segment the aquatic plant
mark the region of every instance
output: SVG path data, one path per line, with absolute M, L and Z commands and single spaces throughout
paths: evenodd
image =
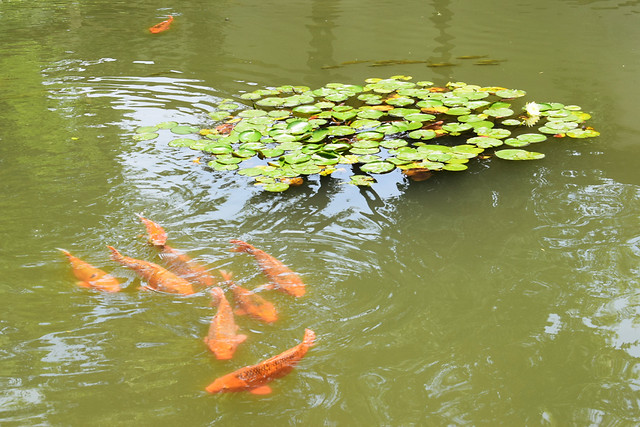
M 600 134 L 585 124 L 591 116 L 576 105 L 565 105 L 555 102 L 529 102 L 521 106 L 525 91 L 500 87 L 483 87 L 462 82 L 450 82 L 440 88 L 429 81 L 411 82 L 409 76 L 395 76 L 386 79 L 370 78 L 362 85 L 331 83 L 313 90 L 305 86 L 283 86 L 257 90 L 240 95 L 237 100 L 225 99 L 208 115 L 214 123 L 204 128 L 170 122 L 139 128 L 135 136 L 137 140 L 155 139 L 162 128 L 182 137 L 168 142 L 172 147 L 187 147 L 202 152 L 208 166 L 216 171 L 232 171 L 252 179 L 268 191 L 278 192 L 300 184 L 307 175 L 330 175 L 339 169 L 352 169 L 350 182 L 357 185 L 369 185 L 376 180 L 370 175 L 389 173 L 397 168 L 413 180 L 422 180 L 439 171 L 464 171 L 470 159 L 492 157 L 508 160 L 530 160 L 543 158 L 545 154 L 521 149 L 526 146 L 544 141 L 549 137 L 591 138 Z

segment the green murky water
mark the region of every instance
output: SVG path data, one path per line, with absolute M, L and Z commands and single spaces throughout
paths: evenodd
M 640 271 L 640 189 L 637 106 L 640 62 L 637 2 L 567 1 L 474 3 L 459 1 L 358 2 L 329 0 L 320 2 L 248 2 L 0 1 L 0 394 L 1 425 L 539 425 L 632 425 L 640 422 L 640 293 L 637 285 Z M 409 182 L 395 174 L 385 175 L 370 190 L 342 184 L 337 180 L 315 179 L 284 194 L 264 194 L 236 175 L 213 172 L 193 162 L 197 152 L 167 147 L 165 140 L 135 142 L 131 137 L 135 127 L 171 120 L 205 126 L 208 111 L 221 100 L 264 86 L 299 84 L 318 87 L 332 81 L 360 84 L 366 77 L 387 77 L 398 73 L 438 82 L 457 81 L 525 89 L 532 100 L 577 104 L 593 114 L 592 124 L 603 134 L 594 140 L 554 140 L 535 146 L 548 157 L 534 163 L 484 162 L 463 173 L 444 173 L 424 182 Z M 215 361 L 202 341 L 214 312 L 205 293 L 186 298 L 138 291 L 140 280 L 108 259 L 107 243 L 132 256 L 157 261 L 155 252 L 145 244 L 136 212 L 142 212 L 168 229 L 170 243 L 212 269 L 231 269 L 239 283 L 252 288 L 265 280 L 249 256 L 229 252 L 229 238 L 244 239 L 273 254 L 305 277 L 309 294 L 300 300 L 269 293 L 283 317 L 271 327 L 238 317 L 241 330 L 249 336 L 232 361 Z M 307 327 L 317 332 L 318 342 L 292 374 L 273 383 L 273 394 L 261 397 L 248 394 L 207 395 L 203 388 L 221 374 L 272 356 L 298 343 Z M 77 288 L 59 246 L 120 277 L 127 289 L 113 296 Z M 409 63 L 375 67 L 368 63 L 333 66 L 356 60 L 450 62 L 458 65 L 437 67 Z M 145 30 L 171 13 L 176 18 L 170 31 L 153 36 Z M 503 61 L 482 67 L 457 56 L 482 55 Z

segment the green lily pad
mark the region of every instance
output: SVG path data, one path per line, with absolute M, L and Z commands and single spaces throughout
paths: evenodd
M 332 116 L 336 119 L 342 121 L 347 121 L 352 119 L 356 117 L 357 115 L 357 111 L 353 110 L 348 110 L 350 111 L 334 111 L 332 112 Z
M 358 111 L 357 116 L 360 119 L 367 119 L 371 120 L 376 121 L 385 115 L 386 113 L 384 112 L 372 109 L 362 109 Z
M 276 97 L 267 97 L 269 98 L 264 98 L 260 100 L 256 101 L 256 105 L 258 105 L 264 107 L 279 107 L 284 105 L 286 101 L 282 98 Z
M 359 168 L 364 172 L 371 173 L 378 173 L 378 174 L 390 172 L 396 168 L 394 164 L 384 161 L 374 161 L 372 162 L 366 163 Z
M 545 155 L 541 153 L 535 152 L 530 152 L 525 150 L 519 149 L 502 149 L 495 152 L 496 157 L 507 160 L 532 160 L 541 159 L 545 157 Z
M 475 129 L 476 133 L 480 136 L 484 136 L 498 139 L 505 138 L 511 135 L 511 131 L 502 128 L 492 129 L 484 127 L 480 127 Z
M 224 164 L 236 164 L 241 162 L 245 159 L 236 157 L 228 154 L 223 154 L 225 155 L 217 155 L 216 161 L 219 163 Z
M 280 157 L 284 152 L 284 150 L 280 148 L 267 148 L 260 150 L 260 153 L 266 158 Z
M 574 138 L 589 138 L 596 137 L 600 135 L 600 133 L 594 130 L 590 129 L 583 130 L 579 129 L 575 129 L 567 132 L 567 136 Z
M 292 113 L 297 116 L 308 117 L 319 113 L 323 110 L 316 104 L 317 105 L 301 105 L 296 107 L 292 109 Z
M 306 162 L 310 160 L 310 155 L 304 153 L 300 151 L 301 152 L 295 152 L 294 150 L 294 152 L 287 154 L 283 156 L 284 161 L 290 164 L 294 164 Z
M 221 121 L 225 119 L 230 117 L 230 115 L 228 111 L 213 111 L 215 112 L 210 112 L 208 113 L 209 117 L 213 119 L 215 121 Z
M 150 140 L 157 138 L 160 134 L 153 132 L 148 132 L 146 133 L 138 133 L 134 135 L 133 135 L 132 139 L 137 141 L 141 141 Z
M 267 116 L 267 112 L 263 110 L 249 109 L 241 111 L 237 115 L 238 117 L 247 118 L 251 118 Z
M 408 145 L 408 142 L 402 139 L 391 139 L 387 140 L 384 140 L 380 141 L 380 146 L 384 148 L 391 149 L 402 147 Z
M 445 125 L 444 126 L 443 124 L 442 129 L 446 131 L 451 135 L 455 136 L 460 134 L 462 132 L 472 129 L 472 125 L 468 123 L 450 123 Z
M 357 134 L 356 136 L 357 140 L 366 140 L 379 141 L 383 139 L 384 138 L 384 134 L 379 132 L 372 131 L 368 131 L 366 132 L 362 132 Z
M 240 167 L 236 164 L 232 164 L 222 163 L 215 161 L 211 161 L 207 163 L 208 166 L 218 171 L 229 171 L 238 169 Z
M 467 143 L 470 144 L 476 145 L 477 147 L 484 148 L 496 147 L 502 145 L 503 141 L 499 139 L 490 137 L 477 136 L 479 137 L 474 137 L 467 139 Z
M 308 142 L 315 143 L 323 141 L 329 133 L 329 129 L 318 129 L 312 132 L 311 132 L 310 136 L 305 140 Z
M 178 125 L 178 123 L 174 121 L 166 121 L 158 124 L 155 126 L 159 129 L 170 129 Z
M 408 136 L 411 138 L 416 139 L 427 140 L 435 138 L 437 134 L 434 130 L 426 129 L 428 130 L 422 129 L 418 130 L 416 130 L 409 133 Z
M 454 108 L 449 108 L 446 112 L 447 115 L 459 116 L 463 115 L 467 115 L 471 113 L 471 109 L 464 107 L 452 107 Z
M 484 114 L 494 117 L 499 118 L 506 117 L 510 116 L 514 114 L 513 110 L 512 110 L 508 108 L 490 108 L 484 110 L 483 113 Z
M 171 132 L 175 134 L 181 134 L 179 135 L 198 133 L 200 129 L 198 127 L 187 125 L 178 125 L 180 126 L 175 126 L 170 129 Z
M 255 142 L 259 141 L 262 137 L 262 135 L 259 131 L 255 130 L 248 130 L 241 132 L 238 136 L 239 142 Z
M 294 135 L 300 135 L 308 132 L 312 130 L 312 125 L 308 121 L 304 120 L 294 120 L 288 124 L 287 129 L 288 132 Z
M 517 90 L 503 89 L 505 90 L 500 90 L 496 92 L 495 91 L 495 95 L 502 98 L 509 99 L 520 97 L 526 95 L 526 92 L 522 90 Z
M 406 120 L 420 122 L 424 122 L 433 120 L 437 117 L 431 114 L 420 113 L 416 113 L 414 114 L 410 114 L 406 116 L 405 117 Z
M 273 182 L 275 183 L 270 183 L 263 186 L 263 190 L 270 192 L 281 192 L 286 191 L 290 187 L 288 183 L 282 182 Z
M 363 175 L 352 175 L 350 181 L 350 183 L 358 186 L 370 186 L 375 182 L 373 178 L 369 176 Z
M 192 145 L 197 140 L 186 138 L 178 138 L 180 139 L 175 139 L 169 142 L 168 145 L 172 147 L 188 147 Z
M 345 136 L 350 135 L 355 133 L 355 130 L 349 126 L 333 126 L 328 128 L 328 134 L 332 136 Z
M 456 163 L 448 163 L 450 164 L 445 164 L 445 166 L 441 169 L 445 170 L 450 171 L 462 171 L 468 169 L 468 168 L 469 167 L 464 164 Z
M 507 119 L 502 121 L 502 124 L 506 126 L 518 126 L 522 124 L 523 123 L 519 120 L 515 119 Z
M 381 122 L 377 120 L 365 119 L 357 119 L 350 124 L 351 127 L 357 130 L 364 129 L 371 129 L 377 127 L 381 125 Z

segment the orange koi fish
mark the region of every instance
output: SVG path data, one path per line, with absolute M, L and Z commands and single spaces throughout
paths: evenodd
M 266 274 L 270 280 L 269 284 L 259 287 L 265 289 L 277 289 L 296 297 L 302 297 L 305 293 L 305 286 L 300 277 L 275 258 L 263 251 L 247 243 L 240 240 L 229 240 L 238 247 L 230 249 L 235 252 L 245 252 L 254 256 L 262 270 Z
M 166 242 L 167 238 L 167 234 L 161 226 L 154 222 L 148 219 L 143 217 L 139 214 L 136 214 L 139 218 L 144 224 L 147 230 L 148 236 L 148 240 L 151 245 L 158 246 L 163 246 Z
M 215 285 L 217 281 L 208 273 L 207 269 L 197 263 L 181 252 L 167 245 L 166 246 L 167 235 L 165 231 L 160 225 L 149 219 L 143 217 L 138 214 L 136 215 L 142 220 L 145 225 L 147 230 L 149 243 L 161 249 L 171 271 L 175 274 L 189 281 L 199 285 L 202 288 L 207 288 Z
M 111 259 L 133 270 L 145 280 L 150 288 L 158 291 L 178 294 L 189 295 L 194 293 L 192 285 L 186 280 L 180 277 L 158 265 L 153 263 L 124 256 L 118 252 L 113 246 L 106 246 L 112 251 Z
M 69 252 L 63 249 L 58 248 L 69 260 L 73 270 L 73 274 L 79 279 L 78 286 L 86 288 L 91 288 L 108 292 L 117 292 L 121 290 L 119 281 L 105 272 L 74 256 Z
M 170 26 L 174 19 L 171 15 L 169 15 L 167 20 L 161 22 L 149 28 L 150 33 L 159 33 L 168 30 Z
M 271 393 L 271 388 L 266 384 L 277 378 L 282 377 L 290 373 L 297 364 L 304 356 L 313 344 L 315 339 L 315 334 L 311 329 L 306 329 L 303 340 L 300 344 L 281 353 L 257 364 L 244 367 L 233 372 L 218 378 L 206 388 L 206 392 L 213 393 L 247 391 L 258 395 Z
M 228 272 L 221 270 L 220 271 L 224 281 L 227 282 L 234 296 L 234 300 L 239 307 L 234 313 L 238 315 L 248 315 L 256 319 L 269 323 L 275 322 L 277 319 L 277 311 L 273 304 L 267 301 L 261 296 L 238 285 L 232 281 L 232 275 Z
M 217 313 L 212 319 L 207 337 L 204 338 L 204 342 L 208 345 L 209 349 L 215 354 L 217 359 L 224 360 L 231 359 L 238 345 L 246 340 L 247 336 L 242 334 L 236 335 L 238 327 L 235 323 L 232 309 L 224 294 L 223 290 L 219 287 L 211 288 L 211 294 L 218 307 Z
M 197 263 L 183 253 L 165 244 L 162 248 L 162 255 L 168 265 L 169 269 L 179 276 L 195 284 L 199 285 L 200 288 L 208 288 L 213 286 L 218 282 L 208 271 L 205 267 Z

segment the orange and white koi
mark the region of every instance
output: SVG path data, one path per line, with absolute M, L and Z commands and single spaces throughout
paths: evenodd
M 97 268 L 86 262 L 74 256 L 69 252 L 63 249 L 58 248 L 68 259 L 70 261 L 73 273 L 79 280 L 77 283 L 78 286 L 86 288 L 91 288 L 108 292 L 117 292 L 121 290 L 120 284 L 117 279 L 102 270 Z
M 171 15 L 169 15 L 167 20 L 161 22 L 149 28 L 150 33 L 159 33 L 168 30 L 170 26 L 174 19 Z
M 214 299 L 214 302 L 218 307 L 217 313 L 212 319 L 207 337 L 204 338 L 204 342 L 208 345 L 209 349 L 215 354 L 217 359 L 225 360 L 231 359 L 238 345 L 246 340 L 247 336 L 242 334 L 236 335 L 238 327 L 235 323 L 232 309 L 224 294 L 223 290 L 219 287 L 211 288 L 211 294 Z
M 234 299 L 238 307 L 234 313 L 238 315 L 248 315 L 256 319 L 269 323 L 275 322 L 278 318 L 277 311 L 274 305 L 266 300 L 261 296 L 245 288 L 238 286 L 232 279 L 231 273 L 220 270 L 223 279 L 229 286 L 234 296 Z
M 163 228 L 155 222 L 143 217 L 139 214 L 136 214 L 139 218 L 144 224 L 147 230 L 148 236 L 148 240 L 151 245 L 157 246 L 161 246 L 165 245 L 167 238 L 167 234 Z
M 276 379 L 282 377 L 290 373 L 297 364 L 305 355 L 309 349 L 314 344 L 315 334 L 311 329 L 306 329 L 303 340 L 300 344 L 281 353 L 257 364 L 244 367 L 218 378 L 205 389 L 208 393 L 214 393 L 248 391 L 254 394 L 269 394 L 273 390 L 266 384 Z
M 148 286 L 153 289 L 158 291 L 178 294 L 189 295 L 194 293 L 191 283 L 160 266 L 153 263 L 121 255 L 113 246 L 106 246 L 112 251 L 111 259 L 133 270 L 146 281 Z
M 260 288 L 267 289 L 276 289 L 296 297 L 301 297 L 306 293 L 305 286 L 300 277 L 278 260 L 265 252 L 247 243 L 240 240 L 229 240 L 238 247 L 230 249 L 235 252 L 245 252 L 254 256 L 262 270 L 266 274 L 270 281 L 270 283 L 260 286 Z

